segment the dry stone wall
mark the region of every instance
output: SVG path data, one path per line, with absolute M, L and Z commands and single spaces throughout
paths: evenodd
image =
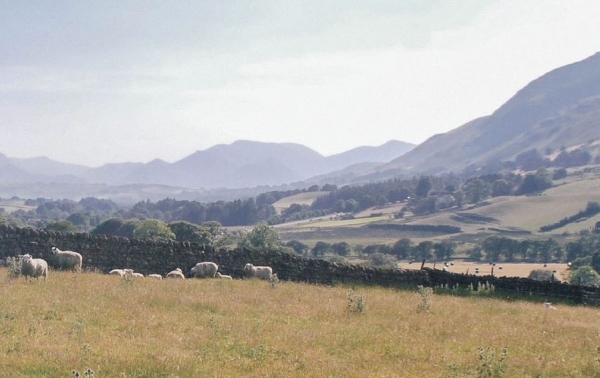
M 442 286 L 466 288 L 470 286 L 476 287 L 481 283 L 493 284 L 496 291 L 527 295 L 532 294 L 546 298 L 565 299 L 584 304 L 600 305 L 600 288 L 575 285 L 557 282 L 544 282 L 523 278 L 512 278 L 458 274 L 425 268 L 421 270 L 392 270 L 334 263 L 318 259 L 311 259 L 279 252 L 240 250 L 217 250 L 209 246 L 186 242 L 160 242 L 109 236 L 93 236 L 86 233 L 63 233 L 0 225 L 0 259 L 27 253 L 36 258 L 45 258 L 52 268 L 53 262 L 51 247 L 55 246 L 62 250 L 73 250 L 83 254 L 83 269 L 107 272 L 116 268 L 129 268 L 146 275 L 153 273 L 163 274 L 180 267 L 186 275 L 197 262 L 210 261 L 217 263 L 221 273 L 237 278 L 243 278 L 243 268 L 246 263 L 271 266 L 281 280 L 322 284 L 350 283 L 391 287 L 414 287 L 421 285 L 432 287 Z

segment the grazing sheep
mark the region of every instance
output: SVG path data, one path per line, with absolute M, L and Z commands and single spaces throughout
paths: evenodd
M 228 275 L 222 275 L 221 273 L 217 272 L 216 278 L 228 279 L 231 280 L 232 278 L 232 276 Z
M 56 247 L 52 247 L 52 252 L 55 256 L 56 265 L 59 269 L 70 270 L 74 270 L 81 273 L 82 265 L 82 256 L 80 253 L 72 251 L 62 251 Z
M 25 254 L 22 258 L 21 271 L 21 275 L 26 276 L 24 277 L 38 278 L 43 275 L 45 281 L 47 279 L 48 271 L 48 265 L 46 261 L 42 259 L 34 259 L 30 254 Z
M 202 277 L 200 278 L 206 277 L 213 278 L 216 276 L 218 269 L 218 265 L 213 262 L 200 262 L 195 265 L 190 271 L 190 275 L 193 277 Z
M 183 274 L 181 269 L 179 268 L 178 268 L 174 270 L 168 273 L 167 273 L 166 277 L 168 278 L 179 279 L 185 279 L 185 277 Z
M 244 270 L 245 274 L 249 277 L 255 277 L 263 279 L 270 279 L 273 274 L 272 272 L 272 268 L 267 266 L 255 266 L 251 263 L 247 263 L 244 268 Z
M 123 276 L 125 275 L 125 271 L 122 269 L 113 269 L 107 274 L 114 275 Z
M 131 274 L 133 275 L 131 276 L 138 278 L 144 278 L 144 275 L 141 273 L 135 272 Z
M 151 278 L 161 280 L 164 278 L 159 274 L 150 274 L 146 277 Z

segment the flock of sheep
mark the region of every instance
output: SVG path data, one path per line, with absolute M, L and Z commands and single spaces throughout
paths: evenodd
M 24 254 L 21 259 L 21 274 L 27 278 L 42 278 L 47 279 L 48 275 L 48 264 L 45 260 L 38 258 L 34 258 L 29 254 Z M 83 259 L 80 253 L 72 251 L 64 251 L 52 246 L 52 252 L 55 258 L 56 266 L 60 269 L 81 272 Z M 213 262 L 200 262 L 190 269 L 189 274 L 190 277 L 204 278 L 212 278 L 233 279 L 230 275 L 221 274 L 218 270 L 219 268 L 217 264 Z M 246 277 L 254 277 L 269 280 L 274 276 L 272 268 L 268 266 L 255 266 L 251 263 L 247 263 L 243 270 Z M 108 274 L 124 277 L 137 277 L 141 278 L 146 277 L 141 273 L 135 272 L 131 269 L 113 269 Z M 186 278 L 181 268 L 178 268 L 165 275 L 165 278 L 182 279 Z M 159 274 L 148 274 L 148 278 L 158 279 L 162 280 L 163 276 Z
M 233 276 L 221 274 L 218 270 L 219 268 L 217 264 L 213 262 L 200 262 L 190 269 L 189 274 L 190 277 L 199 278 L 211 278 L 232 279 Z M 265 266 L 255 266 L 251 263 L 247 263 L 244 268 L 245 277 L 254 277 L 268 280 L 273 277 L 273 272 L 271 267 Z M 109 274 L 124 277 L 137 277 L 141 278 L 146 277 L 142 273 L 135 272 L 131 269 L 114 269 L 109 272 Z M 181 268 L 178 268 L 165 274 L 165 278 L 182 279 L 186 278 Z M 149 274 L 146 278 L 163 279 L 163 276 L 159 274 Z

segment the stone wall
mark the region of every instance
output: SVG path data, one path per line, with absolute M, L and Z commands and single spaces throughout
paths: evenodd
M 107 272 L 115 268 L 129 268 L 144 274 L 158 273 L 163 275 L 176 268 L 181 268 L 186 274 L 197 262 L 212 261 L 218 264 L 221 272 L 237 278 L 243 277 L 243 268 L 246 263 L 271 266 L 281 280 L 322 284 L 351 283 L 401 288 L 422 285 L 433 287 L 444 285 L 453 288 L 457 287 L 466 288 L 470 286 L 476 287 L 481 283 L 493 284 L 496 291 L 526 295 L 534 294 L 539 297 L 571 300 L 577 303 L 600 305 L 600 288 L 580 286 L 557 282 L 542 282 L 529 279 L 457 274 L 426 268 L 422 270 L 391 270 L 333 263 L 323 260 L 306 258 L 286 253 L 276 252 L 241 250 L 216 250 L 209 246 L 186 242 L 157 242 L 108 236 L 94 236 L 84 233 L 61 233 L 0 225 L 0 259 L 27 253 L 37 258 L 44 258 L 53 266 L 52 245 L 64 250 L 73 250 L 82 253 L 84 269 Z

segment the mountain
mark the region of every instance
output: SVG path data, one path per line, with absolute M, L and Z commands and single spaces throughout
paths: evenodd
M 359 147 L 346 152 L 326 157 L 303 145 L 291 143 L 268 143 L 240 140 L 228 145 L 222 144 L 194 153 L 174 163 L 168 163 L 158 159 L 146 164 L 138 163 L 109 164 L 84 172 L 81 176 L 89 182 L 115 185 L 142 184 L 165 185 L 194 188 L 246 188 L 264 185 L 283 185 L 304 180 L 360 163 L 372 162 L 381 163 L 389 161 L 411 149 L 415 145 L 397 141 L 391 141 L 379 147 Z
M 229 189 L 230 194 L 235 189 L 264 187 L 265 191 L 274 186 L 285 186 L 292 183 L 302 186 L 304 180 L 320 175 L 322 179 L 335 176 L 322 176 L 334 171 L 352 176 L 397 157 L 414 147 L 412 144 L 396 141 L 390 141 L 380 146 L 372 147 L 359 147 L 346 152 L 326 157 L 303 145 L 291 143 L 266 143 L 240 140 L 228 145 L 222 144 L 194 153 L 174 163 L 169 163 L 159 159 L 146 163 L 113 163 L 94 168 L 56 162 L 45 157 L 25 159 L 9 158 L 0 154 L 0 178 L 11 191 L 15 183 L 45 183 L 78 185 L 69 189 L 69 193 L 83 193 L 87 190 L 92 191 L 90 195 L 97 196 L 103 185 L 126 188 L 136 185 L 135 193 L 143 193 L 138 185 L 147 185 L 162 193 L 169 192 L 161 187 L 180 188 L 181 196 L 188 195 L 184 188 L 188 188 L 193 195 L 211 195 L 204 189 Z M 126 195 L 118 188 L 107 188 L 107 193 L 113 196 L 118 192 L 121 197 Z M 43 197 L 44 185 L 36 185 L 36 193 Z M 55 185 L 51 192 L 55 194 L 60 185 Z
M 393 160 L 374 169 L 371 173 L 392 170 L 408 173 L 434 174 L 452 170 L 458 172 L 466 168 L 472 168 L 507 160 L 513 160 L 517 154 L 535 148 L 540 152 L 581 147 L 587 148 L 597 156 L 600 137 L 600 52 L 587 59 L 555 69 L 528 84 L 492 114 L 469 122 L 447 133 L 435 135 L 409 152 Z
M 404 154 L 414 148 L 414 144 L 404 142 L 395 140 L 391 140 L 380 146 L 361 146 L 339 154 L 329 156 L 326 158 L 327 164 L 327 172 L 343 169 L 357 164 L 372 163 L 386 163 Z

